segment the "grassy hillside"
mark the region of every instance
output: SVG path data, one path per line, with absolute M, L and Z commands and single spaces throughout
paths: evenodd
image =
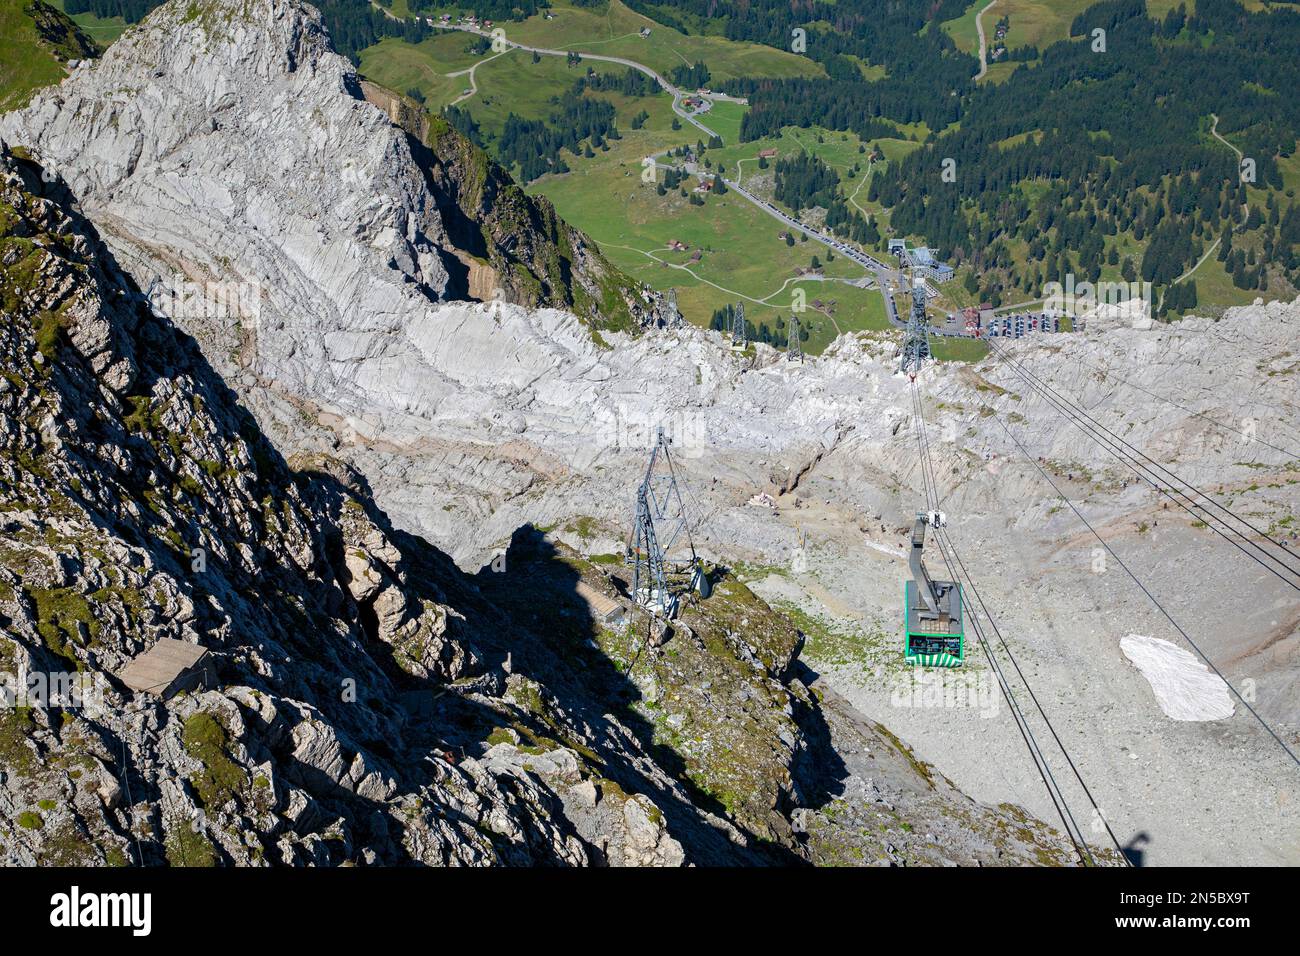
M 976 16 L 987 4 L 987 0 L 975 0 L 960 17 L 943 22 L 940 26 L 951 38 L 959 50 L 974 55 L 978 55 L 978 35 L 976 25 Z
M 465 52 L 471 38 L 458 33 L 435 36 L 417 45 L 387 37 L 362 53 L 360 67 L 362 73 L 387 88 L 404 92 L 417 90 L 424 96 L 429 106 L 436 111 L 456 98 L 467 84 L 465 78 L 450 77 L 445 74 L 470 67 L 482 57 Z
M 692 204 L 675 189 L 662 196 L 641 178 L 643 158 L 675 144 L 694 144 L 700 135 L 693 127 L 671 130 L 672 114 L 667 96 L 628 98 L 599 94 L 617 104 L 621 115 L 643 109 L 651 115 L 640 131 L 623 122 L 623 137 L 591 159 L 570 158 L 571 173 L 545 176 L 528 188 L 552 199 L 561 215 L 591 235 L 610 259 L 626 273 L 659 289 L 677 288 L 681 310 L 695 324 L 706 325 L 715 309 L 743 299 L 748 321 L 774 329 L 788 316 L 798 288 L 809 306 L 801 320 L 810 333 L 805 350 L 818 353 L 840 332 L 886 326 L 880 293 L 851 286 L 840 280 L 861 278 L 863 271 L 842 259 L 829 260 L 826 249 L 814 242 L 797 242 L 791 247 L 780 237 L 784 227 L 735 193 L 707 197 L 702 206 Z M 759 144 L 706 151 L 705 158 L 716 168 L 726 159 L 746 155 L 756 160 Z M 800 271 L 809 269 L 815 255 L 822 267 L 818 276 L 801 278 Z M 692 176 L 685 182 L 689 191 L 698 181 Z M 673 241 L 685 244 L 685 249 L 669 248 Z
M 64 65 L 68 60 L 85 58 L 96 54 L 96 46 L 79 31 L 75 24 L 59 11 L 38 0 L 0 0 L 0 113 L 23 106 L 37 89 L 60 82 L 65 75 Z
M 69 18 L 77 25 L 81 32 L 101 46 L 105 47 L 117 40 L 129 25 L 120 15 L 109 18 L 101 18 L 92 13 L 87 12 L 73 15 Z M 50 0 L 51 5 L 66 13 L 65 0 Z
M 505 31 L 507 39 L 535 47 L 578 51 L 632 59 L 663 74 L 684 63 L 706 62 L 718 82 L 740 77 L 762 77 L 825 76 L 824 68 L 812 60 L 792 53 L 755 44 L 733 42 L 718 36 L 688 35 L 658 23 L 629 9 L 619 0 L 610 0 L 604 5 L 592 7 L 575 6 L 570 0 L 553 0 L 550 10 L 520 22 L 505 22 L 494 24 Z M 434 14 L 473 12 L 472 3 L 459 8 L 455 4 L 437 8 Z M 641 38 L 640 30 L 650 28 L 650 37 Z
M 612 263 L 630 276 L 659 289 L 677 288 L 682 313 L 695 324 L 706 325 L 717 308 L 744 300 L 748 320 L 782 334 L 798 289 L 807 305 L 801 323 L 810 332 L 804 348 L 815 355 L 843 331 L 885 328 L 884 305 L 878 292 L 846 284 L 863 277 L 863 270 L 843 260 L 830 260 L 824 247 L 810 241 L 787 246 L 779 223 L 738 196 L 707 197 L 703 206 L 691 204 L 689 196 L 698 179 L 686 180 L 687 197 L 678 188 L 661 195 L 641 178 L 643 158 L 701 140 L 701 131 L 675 118 L 668 95 L 634 96 L 591 90 L 584 94 L 613 104 L 622 139 L 610 140 L 590 157 L 563 153 L 571 172 L 544 176 L 528 186 L 528 192 L 547 196 L 563 218 L 592 237 Z M 562 58 L 513 50 L 500 55 L 468 53 L 473 37 L 454 32 L 414 45 L 387 39 L 362 54 L 362 72 L 389 88 L 420 90 L 432 111 L 454 102 L 472 115 L 485 148 L 491 153 L 510 114 L 546 120 L 559 97 L 590 69 L 602 74 L 623 74 L 625 67 L 588 59 L 572 67 Z M 703 121 L 723 136 L 724 149 L 705 151 L 711 168 L 742 169 L 749 184 L 760 149 L 775 148 L 782 155 L 803 149 L 826 154 L 828 161 L 847 167 L 862 159 L 856 137 L 826 136 L 818 143 L 816 130 L 791 130 L 770 142 L 738 143 L 744 105 L 719 102 L 708 112 Z M 914 148 L 914 143 L 894 140 L 888 153 Z M 646 113 L 641 129 L 633 129 L 633 117 Z M 674 241 L 687 245 L 685 249 L 669 248 Z M 814 255 L 820 268 L 811 273 Z

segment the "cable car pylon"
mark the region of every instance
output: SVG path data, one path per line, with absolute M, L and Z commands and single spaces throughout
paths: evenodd
M 925 280 L 912 276 L 912 304 L 908 322 L 900 350 L 900 371 L 907 375 L 914 381 L 924 363 L 932 354 L 929 339 L 929 324 L 925 309 Z
M 634 521 L 626 543 L 625 560 L 632 568 L 632 597 L 636 603 L 666 623 L 677 617 L 683 593 L 693 591 L 706 599 L 711 591 L 711 585 L 694 547 L 689 516 L 670 450 L 671 441 L 660 427 L 644 477 L 637 491 Z
M 731 349 L 744 352 L 747 346 L 747 332 L 743 301 L 736 303 L 732 313 L 731 330 Z

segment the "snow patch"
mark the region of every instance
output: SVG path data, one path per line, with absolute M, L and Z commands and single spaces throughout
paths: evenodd
M 1233 714 L 1234 706 L 1229 695 L 1228 686 L 1221 678 L 1214 674 L 1191 653 L 1172 643 L 1158 638 L 1131 634 L 1121 639 L 1121 651 L 1134 664 L 1150 684 L 1158 705 L 1169 718 L 1180 721 L 1205 721 L 1225 719 Z
M 896 558 L 903 558 L 907 556 L 900 550 L 868 540 L 862 543 L 867 547 L 880 553 Z

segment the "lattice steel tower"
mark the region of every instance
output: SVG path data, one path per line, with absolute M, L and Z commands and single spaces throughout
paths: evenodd
M 733 349 L 744 349 L 747 345 L 747 336 L 743 302 L 738 302 L 733 309 L 731 327 L 731 343 Z
M 926 359 L 931 356 L 929 337 L 929 325 L 925 310 L 925 286 L 923 280 L 913 277 L 912 282 L 912 305 L 901 349 L 900 370 L 914 379 Z
M 671 443 L 660 428 L 644 478 L 637 491 L 634 523 L 627 541 L 625 559 L 633 569 L 632 595 L 636 603 L 669 620 L 675 616 L 680 602 L 680 594 L 689 587 L 695 587 L 706 597 L 707 583 L 694 548 L 685 502 L 669 449 Z
M 789 335 L 786 356 L 788 360 L 803 362 L 803 356 L 801 343 L 799 322 L 797 316 L 792 315 L 789 322 Z

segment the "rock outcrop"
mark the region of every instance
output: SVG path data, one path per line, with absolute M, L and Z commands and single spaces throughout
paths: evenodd
M 231 369 L 348 412 L 364 408 L 402 410 L 404 380 L 422 370 L 421 353 L 453 335 L 461 312 L 444 304 L 469 299 L 572 310 L 590 327 L 634 327 L 643 303 L 631 284 L 578 232 L 560 221 L 547 200 L 529 198 L 500 168 L 440 119 L 427 120 L 413 136 L 389 117 L 398 110 L 370 85 L 370 101 L 349 61 L 334 52 L 316 9 L 287 0 L 176 0 L 156 10 L 112 45 L 101 60 L 83 63 L 63 85 L 40 93 L 26 110 L 0 120 L 0 133 L 64 177 L 117 254 L 147 289 L 157 277 L 155 296 L 170 296 L 167 309 Z M 444 388 L 431 382 L 432 407 Z
M 739 362 L 695 331 L 674 332 L 681 342 L 620 332 L 664 311 L 660 302 L 627 288 L 584 237 L 559 221 L 545 200 L 531 199 L 446 123 L 359 79 L 347 60 L 333 53 L 317 12 L 295 0 L 173 0 L 128 32 L 97 63 L 81 65 L 67 81 L 38 95 L 27 109 L 0 118 L 0 132 L 63 177 L 126 269 L 164 311 L 199 341 L 209 361 L 240 393 L 282 449 L 348 457 L 369 477 L 400 524 L 442 544 L 468 565 L 532 516 L 509 503 L 527 501 L 529 489 L 639 458 L 649 436 L 666 418 L 680 443 L 734 445 L 768 456 L 814 460 L 850 428 L 856 412 L 838 399 L 862 384 L 855 358 L 804 386 L 765 349 L 756 374 L 738 380 Z M 761 412 L 739 427 L 728 419 L 748 408 Z M 471 282 L 483 303 L 461 302 Z
M 0 659 L 15 706 L 0 710 L 0 861 L 11 864 L 647 864 L 801 862 L 846 853 L 867 861 L 908 860 L 907 793 L 923 786 L 911 757 L 881 741 L 871 745 L 871 787 L 892 823 L 828 835 L 817 823 L 850 773 L 835 770 L 825 712 L 797 674 L 798 631 L 736 583 L 723 583 L 715 599 L 690 609 L 666 646 L 593 621 L 574 588 L 580 579 L 617 596 L 617 581 L 544 535 L 524 530 L 505 555 L 504 570 L 466 577 L 446 556 L 389 525 L 359 474 L 328 456 L 282 459 L 190 340 L 152 310 L 72 203 L 66 185 L 0 145 L 0 292 L 4 313 L 0 391 Z M 1008 812 L 974 805 L 953 790 L 942 799 L 987 825 L 955 830 L 945 852 L 960 861 L 1064 860 L 1060 837 L 1043 827 L 1017 837 Z M 117 674 L 164 637 L 208 651 L 206 681 L 169 697 L 125 688 Z M 38 679 L 70 682 L 53 698 Z

